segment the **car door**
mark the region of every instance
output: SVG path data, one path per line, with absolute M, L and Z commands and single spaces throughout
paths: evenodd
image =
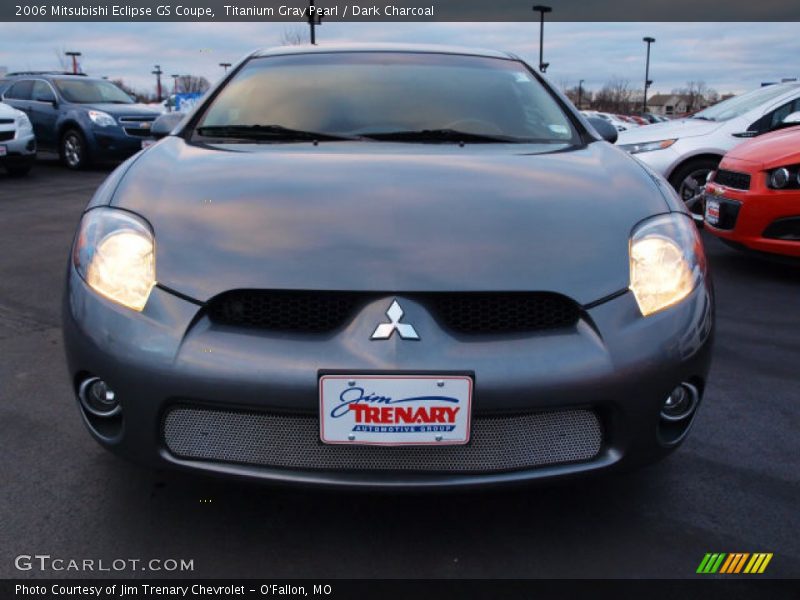
M 19 80 L 14 83 L 7 89 L 3 95 L 3 101 L 13 107 L 26 113 L 30 113 L 30 103 L 33 85 L 33 80 Z
M 59 112 L 57 105 L 57 99 L 54 91 L 49 83 L 43 80 L 35 80 L 33 84 L 29 115 L 31 119 L 36 137 L 39 144 L 51 147 L 55 145 L 56 135 L 55 131 Z

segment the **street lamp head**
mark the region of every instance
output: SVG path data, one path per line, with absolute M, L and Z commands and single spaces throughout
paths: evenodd
M 643 41 L 649 44 L 649 43 L 653 43 L 656 41 L 655 38 L 647 36 L 643 38 Z
M 539 12 L 545 14 L 543 13 L 547 13 L 552 12 L 552 8 L 550 6 L 542 5 L 534 5 L 533 7 L 533 11 Z

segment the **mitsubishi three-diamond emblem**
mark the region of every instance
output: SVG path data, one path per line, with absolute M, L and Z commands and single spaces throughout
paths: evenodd
M 420 339 L 414 327 L 410 324 L 400 322 L 404 315 L 404 311 L 395 298 L 386 314 L 390 321 L 389 323 L 380 323 L 370 338 L 373 340 L 385 340 L 391 338 L 392 334 L 396 331 L 402 340 L 418 340 Z

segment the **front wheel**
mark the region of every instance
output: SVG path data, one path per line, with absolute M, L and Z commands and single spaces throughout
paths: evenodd
M 680 167 L 670 176 L 669 181 L 680 197 L 685 203 L 689 203 L 694 200 L 700 192 L 705 183 L 709 173 L 715 170 L 719 163 L 719 159 L 707 158 L 690 161 Z M 693 213 L 702 214 L 702 203 L 698 203 L 692 202 L 692 205 L 688 207 Z
M 64 165 L 70 169 L 77 170 L 85 168 L 90 163 L 87 146 L 83 134 L 79 131 L 72 129 L 68 129 L 62 136 L 60 144 L 60 156 Z

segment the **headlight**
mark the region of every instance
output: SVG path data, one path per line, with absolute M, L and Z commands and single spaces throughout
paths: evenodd
M 89 118 L 91 119 L 93 123 L 101 127 L 112 126 L 116 125 L 116 121 L 112 116 L 107 113 L 101 111 L 89 110 L 88 113 Z
M 678 139 L 668 139 L 666 140 L 629 144 L 625 144 L 618 146 L 622 149 L 632 154 L 647 152 L 668 148 L 674 144 Z
M 689 216 L 682 213 L 672 213 L 647 220 L 637 227 L 633 233 L 630 244 L 630 288 L 634 295 L 642 315 L 647 316 L 678 303 L 689 295 L 699 283 L 705 270 L 705 257 L 701 240 L 696 227 Z
M 15 124 L 17 131 L 17 136 L 18 138 L 32 134 L 33 130 L 32 125 L 28 117 L 25 113 L 19 113 L 15 119 Z
M 148 224 L 142 219 L 126 211 L 108 208 L 97 208 L 86 213 L 82 219 L 73 254 L 73 263 L 78 272 L 91 288 L 103 296 L 133 310 L 141 311 L 145 306 L 155 281 L 155 250 L 154 237 Z
M 768 186 L 772 189 L 798 189 L 800 186 L 800 165 L 778 168 L 769 172 L 767 176 Z

